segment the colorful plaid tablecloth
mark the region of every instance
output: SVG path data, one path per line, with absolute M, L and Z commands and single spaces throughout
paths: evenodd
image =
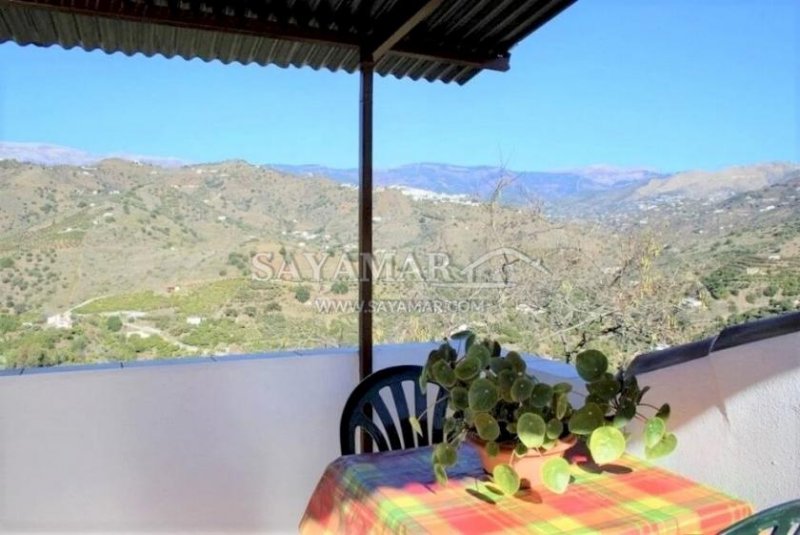
M 465 444 L 460 452 L 458 464 L 447 471 L 451 479 L 446 487 L 436 483 L 430 466 L 431 448 L 346 456 L 340 458 L 329 465 L 312 496 L 300 525 L 300 533 L 490 533 L 494 532 L 560 534 L 680 534 L 715 533 L 752 513 L 747 503 L 628 455 L 612 465 L 601 468 L 585 462 L 585 458 L 572 459 L 574 481 L 562 496 L 539 488 L 521 491 L 514 497 L 499 496 L 483 472 L 477 453 L 471 445 Z

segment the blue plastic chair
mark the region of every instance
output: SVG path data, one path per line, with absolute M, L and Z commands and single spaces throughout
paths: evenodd
M 438 391 L 436 395 L 436 404 L 430 413 L 423 414 L 428 406 L 427 392 L 423 392 L 419 385 L 419 378 L 423 368 L 419 366 L 405 365 L 383 369 L 371 374 L 358 384 L 349 397 L 344 408 L 340 424 L 340 443 L 342 455 L 356 454 L 356 430 L 359 428 L 368 434 L 379 451 L 407 449 L 441 442 L 443 438 L 443 426 L 447 403 L 443 401 L 447 395 L 446 390 L 430 382 Z M 419 419 L 422 430 L 422 436 L 418 436 L 415 444 L 413 429 L 409 421 L 411 413 L 409 408 L 410 402 L 403 387 L 404 382 L 413 382 L 414 415 Z M 387 388 L 399 420 L 399 428 L 380 392 Z M 432 429 L 429 437 L 428 425 L 429 417 L 432 417 Z M 375 423 L 375 417 L 379 420 L 385 432 Z

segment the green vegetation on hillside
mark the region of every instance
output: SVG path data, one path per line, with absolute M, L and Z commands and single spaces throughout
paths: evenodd
M 95 314 L 110 313 L 120 311 L 138 311 L 147 312 L 165 309 L 173 309 L 179 313 L 189 315 L 210 313 L 216 310 L 230 300 L 245 283 L 244 279 L 227 279 L 201 285 L 171 294 L 157 294 L 152 291 L 146 291 L 127 294 L 122 294 L 100 298 L 80 307 L 74 311 L 78 314 Z
M 324 179 L 294 177 L 237 162 L 173 169 L 161 169 L 115 161 L 90 169 L 30 166 L 13 162 L 0 163 L 0 179 L 12 185 L 0 201 L 0 368 L 238 353 L 357 344 L 356 281 L 350 275 L 355 264 L 357 195 L 353 189 Z M 567 359 L 591 346 L 623 360 L 642 352 L 702 338 L 728 325 L 800 309 L 800 178 L 788 177 L 764 187 L 714 199 L 676 195 L 674 180 L 667 195 L 608 200 L 599 196 L 589 204 L 562 207 L 558 220 L 545 215 L 539 205 L 472 204 L 452 199 L 420 200 L 390 188 L 375 194 L 375 248 L 391 254 L 382 269 L 405 278 L 380 277 L 375 288 L 375 343 L 439 339 L 463 323 L 490 333 L 508 347 Z M 271 275 L 257 281 L 252 277 L 260 255 L 271 259 Z M 429 255 L 446 255 L 447 267 L 430 259 Z M 439 270 L 430 278 L 431 261 Z M 323 280 L 311 280 L 318 269 Z M 411 254 L 418 266 L 407 264 Z

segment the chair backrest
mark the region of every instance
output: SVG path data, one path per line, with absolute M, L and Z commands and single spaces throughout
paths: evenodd
M 397 450 L 423 446 L 442 441 L 444 416 L 447 408 L 446 390 L 433 383 L 428 383 L 438 390 L 435 395 L 436 404 L 428 412 L 428 394 L 419 387 L 419 377 L 423 368 L 419 366 L 405 365 L 383 369 L 373 373 L 360 382 L 350 395 L 345 405 L 340 424 L 340 445 L 343 456 L 356 453 L 356 429 L 361 428 L 361 433 L 369 433 L 378 451 Z M 418 436 L 415 444 L 415 434 L 408 418 L 413 414 L 419 419 L 422 429 L 422 436 Z M 388 395 L 398 419 L 397 423 L 392 415 L 392 411 L 381 395 L 381 391 Z M 403 383 L 413 383 L 413 388 L 404 388 Z M 407 399 L 407 390 L 413 392 L 411 399 Z M 379 420 L 385 432 L 377 425 L 376 420 Z M 413 411 L 409 408 L 413 400 Z M 429 432 L 429 421 L 432 425 Z M 367 416 L 371 411 L 372 417 Z
M 718 535 L 745 535 L 758 534 L 765 530 L 771 535 L 800 535 L 800 499 L 780 504 L 759 512 L 732 525 Z

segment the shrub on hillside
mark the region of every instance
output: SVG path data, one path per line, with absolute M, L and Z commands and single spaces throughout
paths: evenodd
M 350 290 L 346 282 L 341 280 L 334 283 L 331 288 L 332 293 L 340 295 L 345 294 Z
M 310 292 L 307 287 L 303 286 L 299 286 L 295 291 L 295 298 L 301 303 L 307 302 L 310 298 Z
M 114 332 L 118 332 L 123 328 L 123 324 L 119 316 L 110 316 L 107 321 L 107 327 L 109 331 Z

